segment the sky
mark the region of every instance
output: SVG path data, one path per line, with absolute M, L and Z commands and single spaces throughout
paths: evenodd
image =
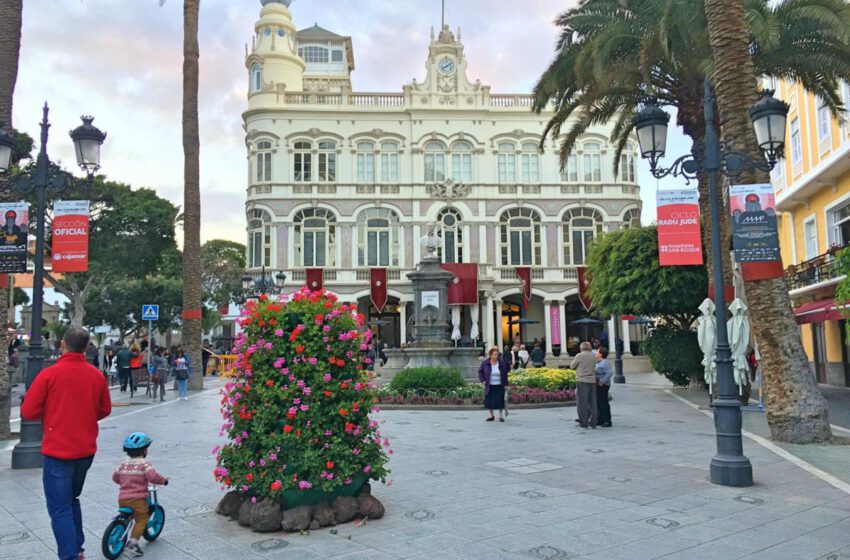
M 167 0 L 161 8 L 157 0 L 26 0 L 24 7 L 21 58 L 14 103 L 13 126 L 37 138 L 43 102 L 49 102 L 51 129 L 48 151 L 52 159 L 74 167 L 73 147 L 66 132 L 78 126 L 81 114 L 95 115 L 95 125 L 109 133 L 102 153 L 102 174 L 135 187 L 150 187 L 179 206 L 182 202 L 183 157 L 181 140 L 182 0 Z M 248 79 L 244 63 L 245 44 L 250 41 L 260 9 L 259 0 L 202 0 L 200 19 L 200 96 L 202 240 L 221 238 L 245 242 L 246 153 L 241 115 L 246 106 Z M 354 91 L 400 92 L 403 84 L 424 77 L 430 29 L 440 25 L 440 0 L 294 0 L 291 10 L 299 30 L 317 23 L 335 33 L 352 36 L 356 68 L 352 77 Z M 498 93 L 528 93 L 551 59 L 558 31 L 552 23 L 556 15 L 574 4 L 566 0 L 446 0 L 446 21 L 454 29 L 461 26 L 471 80 L 480 79 Z M 655 192 L 659 182 L 650 176 L 646 162 L 640 161 L 638 172 L 644 206 L 642 221 L 647 224 L 655 218 Z M 680 133 L 671 130 L 668 154 L 684 154 L 688 145 Z M 660 182 L 662 188 L 682 187 L 679 181 L 667 179 Z

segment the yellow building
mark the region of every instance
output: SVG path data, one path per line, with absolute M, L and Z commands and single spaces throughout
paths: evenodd
M 836 121 L 818 98 L 808 93 L 797 83 L 775 81 L 768 86 L 776 90 L 776 96 L 790 104 L 785 157 L 772 172 L 771 178 L 776 194 L 776 205 L 781 218 L 779 224 L 783 263 L 786 268 L 786 279 L 805 348 L 818 382 L 841 387 L 850 386 L 850 349 L 846 343 L 846 323 L 833 301 L 836 286 L 844 278 L 833 271 L 834 253 L 840 248 L 850 245 L 850 123 Z M 842 84 L 840 93 L 845 107 L 850 107 L 850 85 Z

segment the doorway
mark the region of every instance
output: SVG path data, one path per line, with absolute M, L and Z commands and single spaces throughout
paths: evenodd
M 826 370 L 827 364 L 825 343 L 824 330 L 824 326 L 822 322 L 820 323 L 811 323 L 813 342 L 813 356 L 816 381 L 821 384 L 826 383 Z

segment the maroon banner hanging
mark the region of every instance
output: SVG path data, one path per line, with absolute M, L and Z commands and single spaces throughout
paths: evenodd
M 320 291 L 323 287 L 323 268 L 306 268 L 305 284 L 308 289 L 312 291 Z
M 516 273 L 522 283 L 523 307 L 527 309 L 531 298 L 531 267 L 515 267 Z
M 387 302 L 387 268 L 370 268 L 370 294 L 371 302 L 380 314 Z
M 448 305 L 474 305 L 478 303 L 478 263 L 443 263 L 440 268 L 455 275 L 455 277 L 448 285 Z
M 578 281 L 579 299 L 586 311 L 589 311 L 592 305 L 591 301 L 588 294 L 589 291 L 590 277 L 586 266 L 577 266 L 576 268 Z

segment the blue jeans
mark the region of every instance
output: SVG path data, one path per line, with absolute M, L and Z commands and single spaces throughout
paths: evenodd
M 187 395 L 188 379 L 184 379 L 182 380 L 178 379 L 178 397 L 186 397 Z
M 83 548 L 84 540 L 80 503 L 78 498 L 82 491 L 87 472 L 93 462 L 93 456 L 74 460 L 65 460 L 44 456 L 43 473 L 44 494 L 54 536 L 57 543 L 59 560 L 75 560 Z

